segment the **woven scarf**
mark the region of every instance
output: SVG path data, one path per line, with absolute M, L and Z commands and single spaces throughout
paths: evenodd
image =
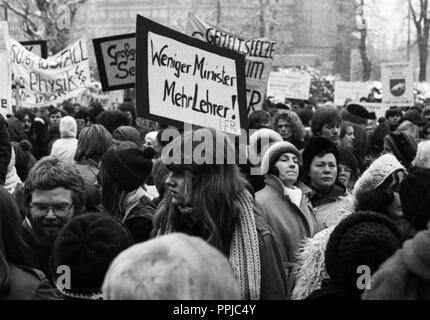
M 254 214 L 254 200 L 250 192 L 245 190 L 239 194 L 237 199 L 240 209 L 239 221 L 235 226 L 230 248 L 229 260 L 236 278 L 240 284 L 241 294 L 241 298 L 245 300 L 257 300 L 260 298 L 261 278 L 261 270 L 259 244 Z M 167 225 L 165 234 L 174 232 L 172 225 Z M 158 236 L 162 234 L 159 231 Z

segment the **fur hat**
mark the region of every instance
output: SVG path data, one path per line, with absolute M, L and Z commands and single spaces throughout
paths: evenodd
M 393 153 L 396 157 L 404 166 L 408 167 L 416 155 L 417 149 L 417 143 L 407 132 L 403 131 L 398 131 L 391 133 L 384 138 L 384 142 L 389 146 Z
M 399 193 L 401 201 L 403 213 L 405 217 L 415 229 L 422 230 L 426 228 L 427 224 L 430 220 L 430 170 L 416 167 L 412 167 L 409 171 L 408 175 L 406 175 L 401 183 Z
M 281 141 L 273 144 L 269 147 L 265 153 L 261 162 L 261 173 L 267 173 L 271 167 L 275 164 L 281 155 L 287 153 L 291 153 L 295 155 L 300 160 L 301 158 L 299 150 L 292 144 L 286 141 Z
M 391 154 L 384 154 L 373 162 L 357 181 L 353 190 L 353 194 L 356 199 L 360 197 L 364 193 L 372 192 L 374 190 L 379 186 L 393 173 L 399 170 L 406 170 L 402 165 L 397 159 L 396 157 Z
M 62 138 L 64 138 L 71 137 L 76 138 L 77 132 L 77 125 L 76 121 L 73 117 L 69 116 L 66 116 L 61 118 L 59 128 L 60 133 Z
M 117 151 L 112 149 L 108 150 L 101 158 L 101 165 L 104 166 L 109 173 L 120 186 L 129 192 L 135 190 L 144 183 L 145 179 L 151 174 L 153 163 L 149 155 L 144 151 L 134 148 L 130 148 Z
M 78 216 L 69 221 L 62 229 L 58 235 L 53 246 L 51 263 L 54 281 L 62 283 L 58 277 L 57 268 L 61 266 L 68 266 L 70 269 L 70 288 L 59 288 L 65 297 L 88 299 L 100 299 L 103 280 L 110 264 L 118 254 L 133 244 L 132 236 L 123 223 L 107 214 L 103 213 L 92 213 Z
M 402 250 L 403 260 L 404 262 L 411 271 L 421 279 L 427 282 L 430 282 L 430 233 L 429 229 L 424 231 L 420 232 L 412 239 L 405 242 Z
M 339 112 L 336 108 L 326 107 L 319 107 L 314 114 L 311 124 L 312 133 L 316 136 L 320 135 L 322 129 L 324 125 L 331 123 L 341 123 L 341 117 Z
M 144 300 L 148 299 L 159 300 L 176 300 L 180 299 L 193 300 L 206 300 L 210 299 L 220 300 L 227 299 L 236 300 L 240 299 L 240 288 L 228 260 L 223 254 L 200 238 L 178 233 L 174 233 L 137 244 L 121 253 L 112 263 L 106 275 L 103 286 L 103 297 L 108 300 Z
M 358 276 L 357 269 L 360 266 L 368 266 L 373 274 L 381 264 L 392 255 L 395 251 L 401 247 L 402 239 L 400 232 L 392 220 L 380 214 L 372 212 L 357 212 L 343 219 L 335 228 L 331 234 L 327 246 L 325 254 L 325 263 L 327 272 L 333 282 L 340 287 L 357 290 L 356 284 Z
M 412 123 L 418 126 L 423 126 L 426 124 L 426 120 L 422 117 L 418 110 L 410 110 L 406 111 L 403 117 L 403 120 L 408 120 Z
M 303 161 L 303 167 L 305 172 L 309 172 L 310 166 L 314 157 L 324 152 L 326 153 L 333 153 L 338 164 L 339 159 L 339 155 L 338 150 L 335 144 L 330 140 L 323 137 L 312 137 L 308 142 L 304 150 L 302 155 Z
M 416 156 L 415 157 L 411 164 L 418 167 L 423 168 L 430 169 L 430 140 L 426 140 L 428 141 L 423 141 L 418 144 Z

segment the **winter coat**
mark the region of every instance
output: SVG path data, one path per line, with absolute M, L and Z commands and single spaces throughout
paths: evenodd
M 123 219 L 124 224 L 125 224 L 131 233 L 133 237 L 135 243 L 143 242 L 149 239 L 151 232 L 153 228 L 153 218 L 155 211 L 156 207 L 153 205 L 151 200 L 145 195 L 140 198 L 137 204 L 128 211 Z
M 353 212 L 354 202 L 352 195 L 348 195 L 344 186 L 342 186 L 335 184 L 329 193 L 324 194 L 319 192 L 318 190 L 313 190 L 313 193 L 309 194 L 311 202 L 314 208 L 317 222 L 317 228 L 319 232 L 324 229 L 338 224 L 341 219 Z
M 297 262 L 296 253 L 299 248 L 302 241 L 306 238 L 313 237 L 317 230 L 317 222 L 311 204 L 306 195 L 313 191 L 303 184 L 299 182 L 295 185 L 302 190 L 302 199 L 299 207 L 292 203 L 288 195 L 284 194 L 284 187 L 280 179 L 273 175 L 266 175 L 266 187 L 262 190 L 256 193 L 256 201 L 261 205 L 265 212 L 268 224 L 278 239 L 280 244 L 283 257 L 284 266 L 289 280 L 289 285 L 293 286 L 294 282 L 293 275 L 295 264 Z M 288 293 L 294 288 L 290 287 Z
M 8 295 L 2 299 L 7 300 L 58 300 L 60 297 L 56 289 L 53 288 L 46 277 L 41 271 L 27 267 L 9 265 L 10 277 L 10 289 Z

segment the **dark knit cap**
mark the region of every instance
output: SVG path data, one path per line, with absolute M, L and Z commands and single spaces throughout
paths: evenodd
M 336 146 L 333 142 L 326 138 L 322 137 L 312 137 L 308 142 L 304 150 L 302 155 L 303 165 L 305 172 L 309 172 L 310 166 L 314 157 L 318 155 L 332 153 L 335 157 L 338 164 L 339 161 L 339 155 L 338 150 Z
M 331 234 L 327 244 L 325 255 L 325 263 L 327 272 L 333 282 L 342 287 L 358 290 L 356 285 L 358 277 L 357 270 L 358 266 L 368 266 L 372 274 L 378 269 L 380 265 L 402 246 L 402 238 L 400 232 L 394 222 L 387 217 L 378 213 L 362 211 L 350 215 L 344 219 L 336 226 Z
M 349 167 L 353 170 L 353 174 L 355 177 L 357 172 L 358 166 L 358 161 L 354 155 L 353 153 L 352 153 L 348 150 L 342 147 L 337 147 L 339 154 L 339 164 L 343 164 L 348 166 Z
M 148 156 L 146 152 L 139 149 L 130 148 L 130 149 L 119 150 L 119 151 L 111 149 L 104 154 L 101 159 L 101 163 L 118 184 L 128 192 L 135 190 L 144 183 L 145 179 L 150 175 L 153 164 L 149 154 Z
M 417 141 L 406 132 L 401 130 L 400 132 L 396 131 L 388 135 L 384 138 L 384 142 L 390 147 L 393 153 L 399 161 L 406 167 L 408 167 L 415 157 L 417 150 Z
M 312 119 L 311 124 L 312 133 L 316 136 L 321 134 L 321 131 L 324 125 L 334 123 L 341 123 L 341 117 L 339 112 L 336 108 L 328 107 L 320 107 L 314 114 Z
M 421 168 L 413 167 L 401 182 L 399 194 L 400 196 L 402 206 L 402 210 L 405 217 L 416 230 L 423 230 L 427 228 L 427 225 L 430 220 L 430 170 Z
M 420 126 L 424 126 L 426 123 L 426 121 L 417 110 L 409 110 L 404 114 L 403 119 L 404 120 L 408 120 L 414 124 L 415 125 Z
M 374 112 L 369 112 L 365 107 L 360 104 L 354 103 L 352 103 L 347 106 L 347 111 L 354 115 L 355 115 L 361 118 L 372 120 L 376 120 L 376 116 Z
M 61 290 L 64 295 L 75 298 L 95 298 L 94 295 L 100 292 L 103 281 L 108 268 L 116 256 L 133 244 L 132 236 L 124 224 L 120 221 L 105 213 L 92 213 L 78 216 L 69 221 L 62 229 L 56 239 L 53 247 L 51 264 L 53 276 L 56 283 L 61 273 L 57 273 L 58 266 L 69 266 L 71 275 L 70 282 L 71 287 Z

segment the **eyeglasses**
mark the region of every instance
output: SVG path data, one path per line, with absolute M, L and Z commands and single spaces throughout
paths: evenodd
M 66 204 L 50 205 L 38 203 L 31 203 L 30 207 L 33 211 L 35 215 L 42 216 L 48 214 L 49 210 L 52 210 L 55 216 L 59 217 L 63 217 L 67 216 L 70 212 L 71 208 L 73 207 L 74 203 L 70 204 Z

